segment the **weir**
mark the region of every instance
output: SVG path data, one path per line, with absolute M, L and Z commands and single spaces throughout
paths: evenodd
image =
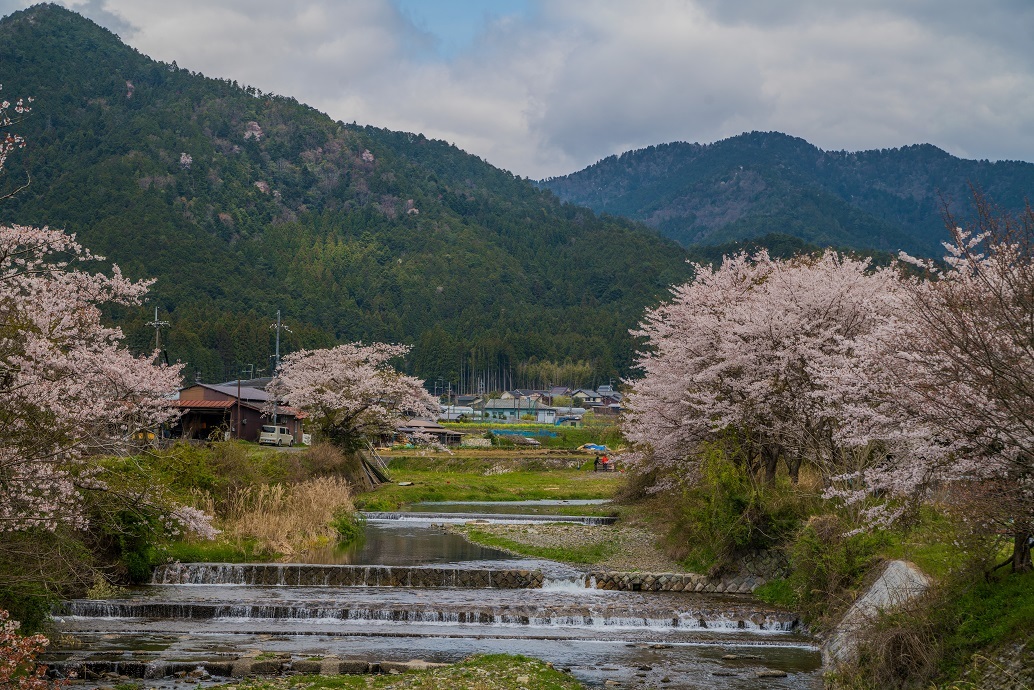
M 736 676 L 735 688 L 772 687 L 754 675 L 761 670 L 787 672 L 776 686 L 803 689 L 817 684 L 820 662 L 818 651 L 792 612 L 759 603 L 747 595 L 718 593 L 749 591 L 749 583 L 724 583 L 689 574 L 588 572 L 547 561 L 520 558 L 492 550 L 459 548 L 453 535 L 430 526 L 446 517 L 466 521 L 488 515 L 515 522 L 514 514 L 495 512 L 455 514 L 451 505 L 419 514 L 420 519 L 370 519 L 367 542 L 344 563 L 173 563 L 155 569 L 151 583 L 109 600 L 70 599 L 54 609 L 58 630 L 81 641 L 77 647 L 53 647 L 47 655 L 56 675 L 75 672 L 90 688 L 109 684 L 117 676 L 159 679 L 170 673 L 187 673 L 191 683 L 204 685 L 243 675 L 287 673 L 386 672 L 415 657 L 430 662 L 454 662 L 476 653 L 513 653 L 537 657 L 566 669 L 591 687 L 612 680 L 628 686 L 721 688 Z M 530 510 L 550 510 L 560 502 L 523 503 L 515 521 L 609 520 L 592 516 L 530 515 Z
M 152 584 L 159 585 L 181 584 L 320 587 L 375 586 L 422 588 L 442 588 L 446 587 L 475 589 L 494 588 L 538 588 L 543 586 L 544 576 L 540 571 L 513 569 L 497 569 L 446 567 L 366 566 L 298 564 L 267 564 L 176 563 L 157 567 L 152 576 Z
M 380 521 L 404 521 L 461 524 L 472 522 L 484 522 L 498 524 L 541 524 L 561 522 L 596 526 L 614 524 L 617 518 L 612 516 L 549 515 L 541 514 L 479 513 L 461 513 L 421 511 L 419 512 L 363 512 L 362 514 L 367 520 Z
M 63 603 L 56 611 L 58 616 L 99 619 L 149 619 L 219 621 L 276 621 L 288 628 L 293 623 L 315 621 L 330 624 L 347 621 L 417 624 L 460 624 L 482 626 L 524 626 L 532 628 L 591 628 L 669 630 L 752 631 L 774 633 L 794 631 L 798 623 L 795 615 L 741 600 L 665 595 L 620 595 L 597 592 L 563 596 L 556 591 L 520 592 L 509 591 L 485 592 L 474 601 L 463 589 L 437 595 L 431 600 L 419 590 L 376 588 L 355 591 L 348 589 L 323 589 L 277 590 L 257 593 L 242 588 L 224 587 L 178 588 L 121 600 L 72 600 Z

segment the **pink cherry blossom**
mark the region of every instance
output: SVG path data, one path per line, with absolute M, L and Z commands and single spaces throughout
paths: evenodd
M 86 265 L 102 260 L 77 243 L 74 236 L 46 228 L 0 227 L 0 431 L 0 531 L 34 528 L 53 529 L 63 523 L 78 527 L 85 526 L 81 491 L 94 485 L 92 456 L 128 451 L 134 433 L 155 429 L 176 414 L 169 399 L 179 384 L 179 366 L 154 365 L 151 358 L 133 356 L 122 346 L 123 334 L 118 328 L 103 324 L 101 307 L 107 304 L 137 305 L 150 283 L 130 281 L 113 265 L 110 275 L 86 271 Z
M 391 360 L 404 356 L 410 350 L 407 346 L 376 343 L 369 345 L 354 343 L 327 349 L 296 352 L 286 357 L 269 390 L 287 404 L 305 411 L 317 436 L 348 450 L 358 450 L 366 447 L 366 443 L 381 434 L 392 431 L 408 418 L 437 414 L 440 406 L 438 401 L 424 389 L 422 380 L 399 373 L 390 364 Z

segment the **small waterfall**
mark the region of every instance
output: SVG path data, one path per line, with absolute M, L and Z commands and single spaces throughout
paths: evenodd
M 544 591 L 575 593 L 585 593 L 586 589 L 591 589 L 592 585 L 588 580 L 586 575 L 580 575 L 572 577 L 553 578 L 545 577 L 542 587 Z
M 372 587 L 510 589 L 540 588 L 545 580 L 540 571 L 503 569 L 429 567 L 278 564 L 174 563 L 157 567 L 152 575 L 152 585 L 202 585 L 308 587 Z
M 471 624 L 549 628 L 553 627 L 693 630 L 790 632 L 797 626 L 796 618 L 788 614 L 760 613 L 748 611 L 678 611 L 639 604 L 625 605 L 618 600 L 591 605 L 577 601 L 547 606 L 500 606 L 484 605 L 476 608 L 469 605 L 437 606 L 422 602 L 387 605 L 352 605 L 321 602 L 295 602 L 279 604 L 255 604 L 191 602 L 70 600 L 61 606 L 57 615 L 104 619 L 141 619 L 146 618 L 231 621 L 258 620 L 334 622 L 357 621 L 420 624 Z

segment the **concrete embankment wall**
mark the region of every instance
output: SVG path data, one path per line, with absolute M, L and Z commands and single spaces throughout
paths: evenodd
M 900 559 L 887 563 L 880 575 L 866 591 L 856 599 L 839 624 L 832 630 L 822 647 L 823 665 L 829 667 L 851 663 L 857 658 L 860 636 L 868 625 L 880 612 L 890 610 L 924 593 L 931 584 L 930 579 L 914 564 Z

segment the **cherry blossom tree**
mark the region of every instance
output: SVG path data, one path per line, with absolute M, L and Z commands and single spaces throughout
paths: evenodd
M 896 319 L 886 322 L 884 335 L 863 347 L 865 363 L 853 383 L 884 394 L 873 399 L 868 415 L 861 409 L 855 418 L 857 439 L 883 438 L 903 449 L 864 474 L 865 488 L 901 495 L 938 487 L 954 492 L 960 504 L 984 506 L 968 518 L 983 521 L 1011 538 L 1013 549 L 1006 564 L 1016 571 L 1031 570 L 1031 540 L 1034 533 L 1034 212 L 1029 208 L 1018 218 L 1002 212 L 977 194 L 975 219 L 966 229 L 947 216 L 953 235 L 943 269 L 930 262 L 918 262 L 928 273 L 927 280 L 906 282 L 904 309 Z
M 25 148 L 25 141 L 23 137 L 10 131 L 11 127 L 17 124 L 21 117 L 31 111 L 29 104 L 33 99 L 18 99 L 14 104 L 0 97 L 0 174 L 2 172 L 8 156 L 17 149 Z M 13 191 L 0 194 L 0 200 L 8 198 L 27 186 L 23 185 Z
M 103 324 L 100 309 L 108 304 L 137 305 L 150 283 L 127 280 L 115 265 L 110 276 L 85 270 L 87 265 L 102 260 L 77 243 L 74 236 L 45 228 L 0 226 L 0 531 L 39 529 L 54 530 L 61 524 L 85 527 L 82 491 L 97 487 L 90 459 L 98 454 L 123 452 L 136 432 L 155 428 L 176 414 L 167 396 L 179 386 L 179 366 L 157 366 L 149 358 L 132 356 L 123 346 L 121 330 Z
M 364 450 L 368 441 L 393 430 L 407 418 L 437 414 L 440 406 L 438 400 L 426 391 L 419 379 L 401 374 L 390 365 L 391 360 L 404 356 L 409 350 L 407 346 L 377 343 L 369 345 L 354 343 L 327 349 L 296 352 L 285 357 L 277 376 L 270 385 L 269 391 L 284 403 L 305 410 L 318 437 L 326 440 L 346 451 Z
M 55 690 L 61 687 L 62 683 L 49 681 L 46 677 L 46 667 L 37 663 L 36 659 L 50 643 L 44 635 L 21 636 L 18 632 L 20 625 L 17 621 L 9 620 L 8 611 L 0 610 L 0 688 L 9 688 L 13 690 Z
M 785 261 L 772 260 L 767 253 L 726 257 L 719 269 L 697 266 L 695 281 L 675 289 L 672 301 L 648 312 L 637 334 L 647 340 L 638 362 L 645 375 L 633 382 L 624 429 L 628 438 L 646 450 L 641 457 L 652 465 L 692 467 L 694 453 L 703 441 L 723 441 L 752 477 L 759 473 L 767 483 L 773 481 L 779 459 L 784 459 L 794 480 L 806 456 L 831 473 L 847 458 L 837 430 L 856 391 L 837 384 L 836 371 L 856 365 L 855 342 L 860 335 L 873 331 L 896 308 L 898 275 L 894 268 L 874 269 L 868 261 L 854 259 L 829 251 L 818 257 L 800 257 Z

